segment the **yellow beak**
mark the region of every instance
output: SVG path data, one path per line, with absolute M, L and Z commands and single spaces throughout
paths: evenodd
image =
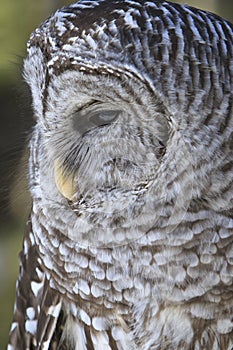
M 73 173 L 69 174 L 67 172 L 61 164 L 59 160 L 57 158 L 54 163 L 54 172 L 55 182 L 57 187 L 59 191 L 63 196 L 69 200 L 72 200 L 74 196 L 75 192 L 74 179 L 74 175 Z

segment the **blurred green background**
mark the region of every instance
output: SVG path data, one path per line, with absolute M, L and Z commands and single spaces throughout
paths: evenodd
M 47 17 L 58 8 L 73 2 L 62 0 L 9 0 L 0 0 L 0 104 L 1 108 L 0 149 L 0 349 L 4 349 L 6 346 L 10 324 L 12 316 L 15 293 L 15 283 L 18 272 L 18 254 L 21 248 L 25 222 L 30 209 L 30 199 L 27 189 L 27 153 L 26 146 L 33 123 L 31 107 L 30 94 L 24 83 L 21 75 L 23 58 L 26 53 L 26 43 L 31 32 Z M 185 0 L 187 4 L 214 12 L 232 21 L 233 17 L 233 0 Z

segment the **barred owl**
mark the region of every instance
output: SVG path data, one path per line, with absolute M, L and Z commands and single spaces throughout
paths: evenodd
M 16 302 L 8 349 L 132 350 L 179 349 L 229 350 L 233 348 L 233 135 L 233 25 L 215 15 L 183 5 L 161 0 L 90 1 L 82 0 L 56 12 L 32 34 L 28 43 L 28 55 L 24 64 L 24 76 L 31 89 L 36 123 L 30 143 L 29 176 L 32 205 L 24 239 L 17 289 Z

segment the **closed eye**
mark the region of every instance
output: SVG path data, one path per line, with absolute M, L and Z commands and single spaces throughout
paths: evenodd
M 81 136 L 92 129 L 99 127 L 105 126 L 110 124 L 117 120 L 122 111 L 118 109 L 114 105 L 99 103 L 94 103 L 89 105 L 74 113 L 73 118 L 73 127 Z
M 110 124 L 116 120 L 121 112 L 120 110 L 101 110 L 94 112 L 91 116 L 90 114 L 89 121 L 92 123 L 97 126 L 101 126 Z

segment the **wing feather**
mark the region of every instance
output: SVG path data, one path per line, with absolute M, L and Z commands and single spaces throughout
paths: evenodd
M 8 350 L 37 350 L 41 349 L 46 350 L 50 348 L 52 343 L 56 349 L 55 342 L 59 341 L 59 337 L 55 337 L 54 334 L 59 316 L 61 311 L 61 307 L 62 303 L 60 295 L 51 289 L 39 257 L 33 234 L 30 219 L 27 223 L 24 239 L 22 252 L 20 254 L 20 268 L 19 275 L 16 286 L 16 299 L 12 324 L 10 332 L 10 337 L 8 346 Z

